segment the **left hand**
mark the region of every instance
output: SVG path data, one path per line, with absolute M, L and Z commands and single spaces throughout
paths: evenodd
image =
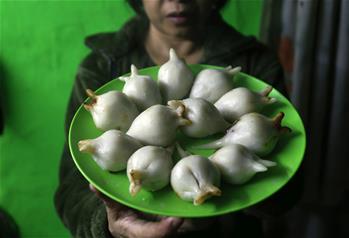
M 112 200 L 104 195 L 94 187 L 90 184 L 90 190 L 94 192 L 103 202 L 105 204 L 107 213 L 108 221 L 108 227 L 110 232 L 114 237 L 145 238 L 157 238 L 166 237 L 173 234 L 177 232 L 177 230 L 183 222 L 183 219 L 179 218 L 171 217 L 161 217 L 149 215 L 147 217 L 152 219 L 146 219 L 147 215 L 125 206 Z

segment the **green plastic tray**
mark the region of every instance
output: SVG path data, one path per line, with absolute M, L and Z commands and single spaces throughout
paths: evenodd
M 295 109 L 289 101 L 275 89 L 269 95 L 278 99 L 278 103 L 271 105 L 262 112 L 264 115 L 273 116 L 282 110 L 285 114 L 282 124 L 291 128 L 293 132 L 282 137 L 273 152 L 265 158 L 277 162 L 277 166 L 271 168 L 266 172 L 257 174 L 252 180 L 245 184 L 235 186 L 223 183 L 221 188 L 222 192 L 222 196 L 209 199 L 203 204 L 195 207 L 191 202 L 181 200 L 173 191 L 170 185 L 160 191 L 152 192 L 141 190 L 134 198 L 130 195 L 128 190 L 129 184 L 125 171 L 114 173 L 102 170 L 93 160 L 90 155 L 79 152 L 77 144 L 79 140 L 95 138 L 103 133 L 95 128 L 90 114 L 81 106 L 77 111 L 71 123 L 69 134 L 69 145 L 72 156 L 76 165 L 85 178 L 99 190 L 114 200 L 132 208 L 148 213 L 170 216 L 185 217 L 205 217 L 218 215 L 236 211 L 246 208 L 261 201 L 270 196 L 277 191 L 287 183 L 295 173 L 299 167 L 303 158 L 306 144 L 304 128 L 300 117 Z M 193 139 L 187 138 L 179 133 L 178 139 L 185 149 L 192 153 L 207 156 L 211 155 L 215 151 L 211 150 L 195 149 L 195 145 L 206 143 L 223 135 L 217 135 L 203 139 Z M 267 84 L 242 72 L 234 78 L 234 87 L 243 86 L 253 90 L 259 91 L 265 88 Z M 115 79 L 106 84 L 96 91 L 99 94 L 112 90 L 122 90 L 124 84 L 122 81 Z M 157 79 L 158 66 L 139 70 L 140 74 L 145 74 Z M 218 68 L 220 67 L 205 65 L 189 65 L 196 75 L 200 70 L 207 68 Z

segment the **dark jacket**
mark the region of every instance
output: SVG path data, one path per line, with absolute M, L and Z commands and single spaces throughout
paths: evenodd
M 135 17 L 125 24 L 119 32 L 97 34 L 86 38 L 86 45 L 91 49 L 91 53 L 83 60 L 79 68 L 69 102 L 66 118 L 66 136 L 73 115 L 86 97 L 85 90 L 89 88 L 95 90 L 109 81 L 130 71 L 130 65 L 134 64 L 139 68 L 149 67 L 154 65 L 144 48 L 144 40 L 147 32 L 148 22 L 140 17 Z M 277 88 L 280 92 L 285 93 L 283 78 L 283 72 L 277 58 L 272 52 L 253 37 L 245 37 L 222 21 L 219 21 L 207 27 L 207 38 L 204 44 L 204 56 L 200 63 L 221 66 L 241 66 L 244 72 L 263 80 Z M 55 205 L 58 213 L 63 222 L 75 237 L 110 237 L 107 228 L 106 212 L 104 206 L 93 193 L 89 191 L 88 184 L 74 164 L 66 142 L 61 161 L 59 181 L 59 186 L 55 195 Z M 248 210 L 251 215 L 241 212 L 235 213 L 232 217 L 233 234 L 243 234 L 248 237 L 249 232 L 259 237 L 261 230 L 260 220 L 252 215 L 263 216 L 271 216 L 281 214 L 294 204 L 298 197 L 299 189 L 295 188 L 294 181 L 269 199 Z M 220 233 L 216 230 L 220 226 L 216 226 L 215 233 L 215 237 L 220 237 Z M 205 237 L 200 233 L 199 237 Z

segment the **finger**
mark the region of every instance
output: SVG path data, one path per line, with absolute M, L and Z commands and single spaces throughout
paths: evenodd
M 116 209 L 120 209 L 124 206 L 120 204 L 111 199 L 102 193 L 96 188 L 91 184 L 89 184 L 89 187 L 92 192 L 100 199 L 101 199 L 106 206 L 107 208 Z
M 129 236 L 131 233 L 131 237 L 139 237 L 146 238 L 150 237 L 154 238 L 161 237 L 165 237 L 176 232 L 179 227 L 182 223 L 184 219 L 172 217 L 168 217 L 156 222 L 150 222 L 138 219 L 123 219 L 119 220 L 114 223 L 116 229 L 123 232 L 124 234 Z

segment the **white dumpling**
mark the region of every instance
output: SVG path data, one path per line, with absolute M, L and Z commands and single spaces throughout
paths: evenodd
M 239 144 L 243 145 L 248 149 L 254 153 L 261 156 L 269 154 L 274 148 L 279 138 L 282 134 L 290 132 L 290 128 L 281 126 L 281 122 L 284 116 L 284 113 L 280 112 L 273 118 L 269 118 L 261 114 L 257 113 L 249 113 L 244 115 L 228 130 L 226 135 L 222 138 L 205 145 L 199 146 L 202 148 L 220 148 L 227 145 L 232 144 Z
M 96 95 L 92 90 L 87 89 L 86 91 L 88 96 L 92 99 L 90 104 L 84 104 L 85 109 L 89 111 L 91 114 L 96 127 L 101 130 L 106 131 L 112 129 L 116 129 L 120 130 L 124 132 L 128 130 L 132 122 L 137 116 L 139 113 L 137 109 L 135 104 L 123 93 L 115 90 L 110 91 L 100 95 Z
M 203 99 L 199 98 L 189 98 L 182 100 L 173 100 L 168 102 L 168 105 L 173 108 L 184 107 L 184 117 L 191 121 L 191 124 L 186 126 L 181 127 L 182 132 L 186 135 L 190 137 L 198 138 L 202 138 L 216 133 L 225 131 L 229 126 L 230 124 L 225 121 L 213 104 Z
M 184 60 L 181 59 L 177 56 L 175 51 L 171 48 L 169 52 L 169 61 L 160 66 L 158 73 L 158 81 L 160 89 L 164 102 L 175 99 L 181 99 L 188 95 L 194 80 L 194 76 L 192 72 Z
M 165 147 L 173 144 L 175 140 L 178 127 L 190 124 L 190 121 L 182 117 L 183 109 L 175 110 L 163 105 L 155 105 L 150 107 L 140 114 L 133 122 L 131 126 L 127 132 L 127 134 L 135 138 L 139 141 L 145 145 L 150 145 L 161 146 Z
M 241 67 L 232 68 L 228 67 L 224 69 L 205 69 L 199 72 L 199 73 L 196 77 L 193 85 L 190 92 L 190 98 L 202 98 L 212 103 L 214 103 L 222 96 L 233 88 L 232 77 L 241 71 Z
M 243 87 L 239 87 L 231 90 L 222 96 L 214 105 L 225 119 L 230 122 L 233 122 L 239 118 L 243 115 L 252 112 L 260 112 L 265 106 L 276 102 L 275 98 L 268 97 L 269 93 L 272 91 L 272 87 L 268 86 L 266 89 L 259 93 L 251 91 L 247 88 Z
M 146 146 L 139 149 L 135 152 L 131 156 L 128 161 L 127 168 L 127 175 L 130 182 L 130 192 L 133 196 L 137 194 L 141 188 L 150 191 L 156 191 L 163 188 L 169 184 L 171 170 L 173 165 L 171 154 L 167 149 L 161 147 L 153 146 Z
M 274 166 L 277 164 L 271 161 L 263 160 L 248 150 L 244 146 L 237 144 L 230 144 L 218 150 L 211 156 L 209 158 L 217 167 L 221 171 L 222 180 L 232 184 L 241 184 L 245 183 L 251 179 L 256 173 L 261 172 L 267 171 L 267 167 Z
M 126 77 L 120 77 L 120 80 L 125 81 L 125 84 L 123 88 L 123 92 L 135 103 L 139 111 L 143 111 L 152 105 L 161 104 L 162 101 L 159 88 L 156 81 L 152 80 L 150 76 L 146 75 L 139 75 L 137 67 L 131 64 L 131 75 Z
M 212 162 L 208 159 L 204 157 L 197 155 L 191 155 L 181 159 L 173 168 L 171 174 L 171 185 L 173 189 L 180 198 L 187 201 L 192 201 L 194 205 L 199 205 L 212 196 L 220 196 L 222 191 L 218 188 L 220 184 L 220 174 L 218 170 Z
M 78 142 L 79 151 L 91 154 L 96 163 L 104 170 L 116 172 L 125 169 L 127 165 L 127 161 L 132 154 L 138 149 L 142 146 L 138 141 L 122 132 L 117 130 L 108 130 L 98 137 L 93 139 L 82 140 Z

